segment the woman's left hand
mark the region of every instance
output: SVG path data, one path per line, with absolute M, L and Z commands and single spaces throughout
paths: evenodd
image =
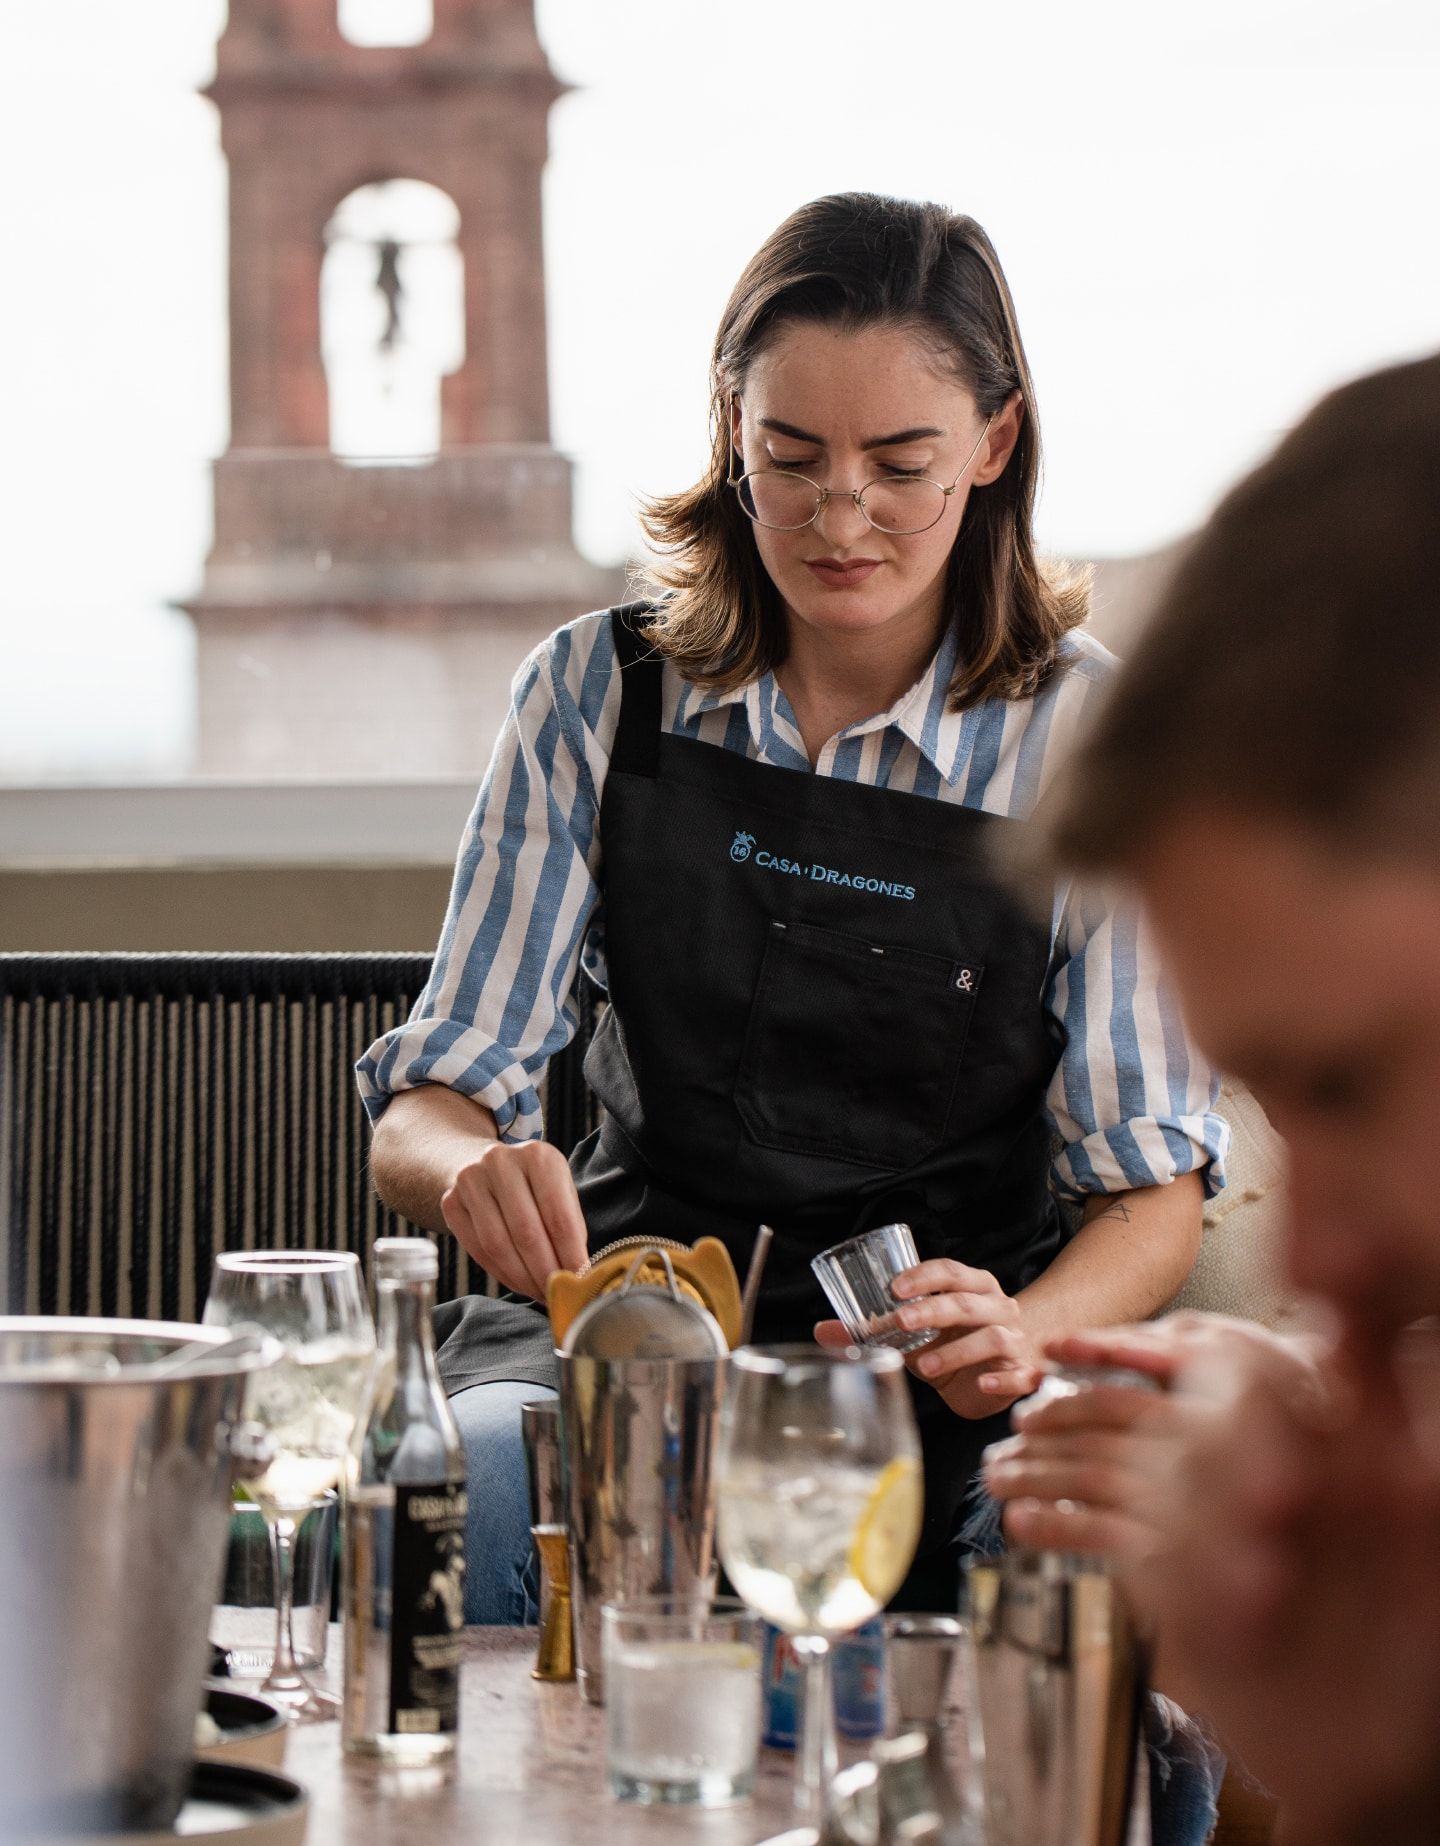
M 891 1290 L 903 1304 L 894 1314 L 896 1324 L 907 1331 L 936 1330 L 939 1337 L 928 1346 L 906 1355 L 906 1364 L 918 1377 L 933 1385 L 956 1415 L 977 1420 L 996 1414 L 1035 1389 L 1046 1369 L 1025 1325 L 1018 1301 L 1004 1293 L 992 1273 L 947 1259 L 934 1259 L 901 1273 Z M 819 1322 L 814 1332 L 821 1344 L 834 1347 L 849 1344 L 849 1337 L 839 1320 Z

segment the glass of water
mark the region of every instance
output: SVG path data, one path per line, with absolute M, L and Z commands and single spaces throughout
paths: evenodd
M 852 1340 L 861 1347 L 885 1346 L 905 1354 L 929 1344 L 937 1336 L 933 1329 L 907 1330 L 896 1325 L 895 1312 L 903 1304 L 894 1297 L 891 1285 L 897 1276 L 918 1264 L 919 1259 L 910 1226 L 897 1222 L 863 1233 L 812 1258 L 812 1269 Z
M 735 1598 L 653 1596 L 607 1603 L 601 1614 L 607 1736 L 606 1759 L 609 1788 L 621 1800 L 650 1804 L 730 1805 L 747 1799 L 754 1789 L 761 1722 L 762 1631 L 759 1620 Z

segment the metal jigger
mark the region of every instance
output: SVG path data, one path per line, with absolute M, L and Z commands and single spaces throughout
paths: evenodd
M 889 1615 L 885 1622 L 892 1714 L 899 1733 L 875 1743 L 869 1758 L 835 1777 L 835 1838 L 845 1846 L 963 1846 L 982 1846 L 978 1812 L 972 1817 L 946 1763 L 944 1739 L 946 1705 L 951 1676 L 964 1633 L 960 1620 L 944 1614 Z
M 978 1815 L 971 1812 L 945 1758 L 945 1713 L 950 1684 L 965 1632 L 960 1620 L 945 1614 L 903 1614 L 886 1617 L 887 1653 L 895 1720 L 902 1734 L 875 1752 L 880 1774 L 882 1817 L 889 1809 L 896 1837 L 907 1837 L 899 1823 L 911 1813 L 928 1810 L 936 1822 L 929 1837 L 946 1846 L 971 1846 L 981 1838 Z
M 574 1644 L 568 1535 L 561 1471 L 559 1404 L 554 1398 L 525 1403 L 520 1410 L 526 1458 L 532 1534 L 540 1561 L 540 1617 L 536 1663 L 531 1676 L 542 1681 L 572 1681 L 575 1677 Z

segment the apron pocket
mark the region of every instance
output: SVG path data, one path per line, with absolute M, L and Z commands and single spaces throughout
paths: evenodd
M 803 923 L 772 921 L 734 1090 L 736 1106 L 752 1139 L 762 1146 L 840 1159 L 872 1168 L 895 1170 L 913 1165 L 943 1142 L 983 965 L 872 941 Z

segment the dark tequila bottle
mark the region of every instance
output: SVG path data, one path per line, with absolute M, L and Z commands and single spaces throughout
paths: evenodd
M 431 1321 L 438 1262 L 435 1248 L 425 1237 L 378 1239 L 375 1245 L 378 1353 L 368 1414 L 357 1430 L 346 1503 L 343 1741 L 346 1749 L 406 1763 L 432 1762 L 454 1752 L 457 1737 L 465 1559 L 466 1481 L 463 1447 L 439 1377 Z

